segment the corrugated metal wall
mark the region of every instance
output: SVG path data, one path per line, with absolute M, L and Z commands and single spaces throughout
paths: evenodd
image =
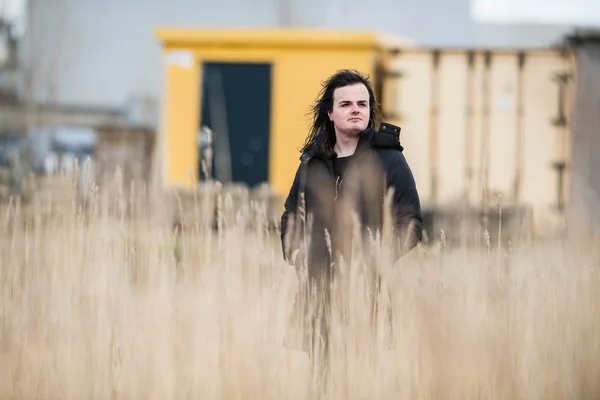
M 568 101 L 565 80 L 570 74 L 569 58 L 559 51 L 434 51 L 410 49 L 402 50 L 391 67 L 396 73 L 395 94 L 386 93 L 387 112 L 396 113 L 396 120 L 402 127 L 402 141 L 405 146 L 405 152 L 419 186 L 424 208 L 439 210 L 467 205 L 475 209 L 494 208 L 499 194 L 505 207 L 530 207 L 532 212 L 533 234 L 549 233 L 561 228 L 568 176 L 564 166 L 569 164 L 569 126 L 564 122 Z

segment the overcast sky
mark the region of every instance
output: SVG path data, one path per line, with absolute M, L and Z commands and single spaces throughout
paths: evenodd
M 23 8 L 24 8 L 25 0 L 0 0 L 0 9 L 5 17 L 9 19 L 18 18 L 22 12 Z
M 24 31 L 25 27 L 25 23 L 24 12 L 26 0 L 0 0 L 0 15 L 6 20 L 13 22 L 14 26 L 13 34 L 18 35 L 22 35 Z
M 574 25 L 600 26 L 600 0 L 471 0 L 471 16 L 476 22 L 487 23 L 520 23 Z
M 470 10 L 471 16 L 475 22 L 486 23 L 520 23 L 574 25 L 600 26 L 600 0 L 470 0 Z M 25 4 L 26 0 L 0 0 L 0 11 L 5 18 L 22 23 Z

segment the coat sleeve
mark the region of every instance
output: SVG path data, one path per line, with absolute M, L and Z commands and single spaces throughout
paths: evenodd
M 389 171 L 389 184 L 393 187 L 394 191 L 392 210 L 393 219 L 397 242 L 396 255 L 398 259 L 402 257 L 416 246 L 422 241 L 422 234 L 423 224 L 421 212 L 421 206 L 416 184 L 411 170 L 402 152 L 398 151 L 393 158 Z
M 291 264 L 291 256 L 294 251 L 301 249 L 299 238 L 300 238 L 299 231 L 300 226 L 297 222 L 301 218 L 297 218 L 299 207 L 300 179 L 301 181 L 302 165 L 297 170 L 291 187 L 284 204 L 284 209 L 280 223 L 281 243 L 284 260 Z

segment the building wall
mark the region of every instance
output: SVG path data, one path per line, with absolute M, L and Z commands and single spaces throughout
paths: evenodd
M 300 2 L 289 0 L 223 0 L 218 2 L 185 0 L 162 1 L 154 0 L 103 1 L 89 0 L 37 0 L 32 2 L 28 50 L 24 56 L 34 64 L 34 80 L 31 91 L 38 100 L 118 107 L 126 106 L 131 98 L 148 97 L 155 102 L 154 123 L 158 123 L 157 113 L 165 69 L 165 63 L 154 35 L 155 30 L 160 26 L 203 28 L 243 28 L 291 26 L 336 29 L 375 30 L 408 38 L 423 46 L 460 47 L 518 47 L 545 46 L 559 38 L 567 28 L 560 26 L 492 25 L 474 23 L 469 17 L 469 0 L 373 0 L 367 8 L 365 0 L 329 0 L 325 2 L 310 0 Z

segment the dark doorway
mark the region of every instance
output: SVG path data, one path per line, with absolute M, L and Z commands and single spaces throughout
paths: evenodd
M 242 182 L 251 186 L 268 181 L 271 98 L 271 64 L 216 63 L 208 62 L 202 64 L 202 96 L 200 128 L 207 127 L 212 131 L 213 149 L 213 157 L 210 176 L 222 182 Z M 199 175 L 205 177 L 201 162 L 203 156 L 204 140 L 202 133 L 199 138 Z

